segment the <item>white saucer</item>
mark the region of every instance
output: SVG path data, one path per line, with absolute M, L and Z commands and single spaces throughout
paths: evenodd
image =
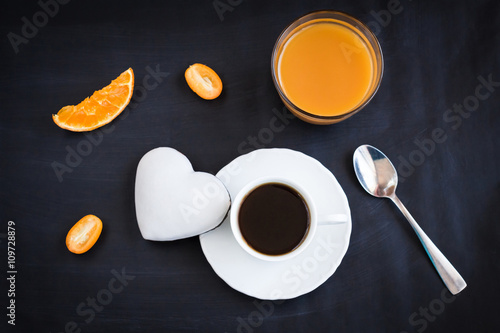
M 260 149 L 237 158 L 220 170 L 217 174 L 227 188 L 232 199 L 250 181 L 265 176 L 278 176 L 289 177 L 308 191 L 316 204 L 319 216 L 338 214 L 342 221 L 332 225 L 320 225 L 310 246 L 297 256 L 285 261 L 271 262 L 258 259 L 245 252 L 234 238 L 230 228 L 229 217 L 217 228 L 200 236 L 201 247 L 208 261 L 216 273 L 233 288 L 243 293 L 256 298 L 273 300 L 294 298 L 312 291 L 323 283 L 335 272 L 347 250 L 351 232 L 351 217 L 347 198 L 333 174 L 315 159 L 299 152 L 287 149 Z

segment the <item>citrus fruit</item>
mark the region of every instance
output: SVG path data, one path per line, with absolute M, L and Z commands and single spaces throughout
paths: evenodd
M 223 85 L 221 80 L 217 73 L 209 67 L 205 65 L 199 63 L 195 63 L 188 68 L 185 72 L 185 78 L 189 86 L 196 94 L 205 99 L 210 100 L 217 98 L 221 93 Z
M 77 132 L 90 131 L 109 123 L 123 111 L 130 101 L 133 93 L 134 81 L 134 75 L 133 70 L 129 68 L 107 86 L 100 90 L 96 91 L 90 96 L 77 105 L 71 105 L 63 107 L 58 113 L 52 115 L 54 122 L 61 128 Z
M 89 250 L 96 242 L 100 235 L 103 227 L 102 222 L 99 218 L 93 215 L 86 215 L 75 224 L 70 230 L 67 235 L 66 240 L 66 245 L 68 250 L 76 254 L 80 254 L 85 252 Z

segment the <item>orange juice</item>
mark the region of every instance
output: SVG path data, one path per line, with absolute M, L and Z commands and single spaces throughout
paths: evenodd
M 354 27 L 347 27 L 334 21 L 330 22 L 313 23 L 300 29 L 291 36 L 283 47 L 278 62 L 278 79 L 284 94 L 294 105 L 308 113 L 322 117 L 338 116 L 350 112 L 366 100 L 367 95 L 373 90 L 374 70 L 374 53 L 372 48 L 361 36 Z

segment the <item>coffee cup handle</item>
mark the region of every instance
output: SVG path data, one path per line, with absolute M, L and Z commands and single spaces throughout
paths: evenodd
M 327 215 L 320 215 L 318 218 L 318 225 L 334 225 L 343 224 L 348 222 L 348 216 L 345 214 L 329 214 Z

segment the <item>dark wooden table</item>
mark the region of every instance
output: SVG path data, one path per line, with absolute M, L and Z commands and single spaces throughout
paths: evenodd
M 301 1 L 95 1 L 44 0 L 5 2 L 1 11 L 0 132 L 0 219 L 2 332 L 230 332 L 497 332 L 500 328 L 498 298 L 500 215 L 499 111 L 500 99 L 500 4 L 495 1 Z M 301 151 L 321 161 L 337 178 L 349 198 L 353 226 L 349 249 L 336 273 L 312 293 L 281 302 L 259 301 L 234 290 L 216 275 L 205 258 L 197 238 L 162 243 L 142 240 L 137 224 L 134 205 L 134 179 L 138 161 L 150 148 L 170 146 L 186 154 L 196 170 L 215 173 L 240 154 L 264 147 L 282 147 Z M 378 94 L 363 111 L 338 125 L 314 126 L 295 119 L 287 120 L 286 128 L 270 137 L 260 134 L 284 108 L 270 78 L 270 59 L 275 40 L 286 25 L 306 12 L 326 8 L 345 11 L 367 23 L 379 37 L 385 59 L 385 72 Z M 402 179 L 397 192 L 422 227 L 463 276 L 469 286 L 455 298 L 448 293 L 410 226 L 390 202 L 373 198 L 363 191 L 353 173 L 352 154 L 356 147 L 367 142 L 383 150 L 397 166 Z M 136 88 L 131 105 L 112 123 L 89 134 L 66 132 L 55 125 L 50 116 L 65 105 L 77 103 L 131 66 L 136 74 Z M 104 221 L 104 231 L 94 249 L 77 257 L 65 248 L 65 234 L 78 219 L 92 212 Z M 191 92 L 182 76 L 186 68 L 197 61 L 215 68 L 225 84 L 221 97 L 207 103 Z M 15 272 L 8 274 L 8 232 L 15 230 Z M 11 299 L 15 301 L 15 326 L 8 324 L 9 319 Z

